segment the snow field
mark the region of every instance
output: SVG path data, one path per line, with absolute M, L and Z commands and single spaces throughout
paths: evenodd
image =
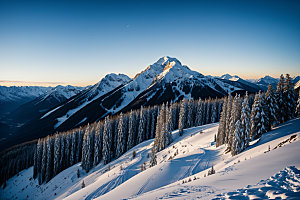
M 47 183 L 39 186 L 36 180 L 31 179 L 32 175 L 32 168 L 22 171 L 19 175 L 8 180 L 6 190 L 0 189 L 0 199 L 67 199 L 174 199 L 211 199 L 215 198 L 224 199 L 230 199 L 242 196 L 248 199 L 264 195 L 270 198 L 277 196 L 290 198 L 299 195 L 299 174 L 296 168 L 300 169 L 300 159 L 297 153 L 300 149 L 299 139 L 300 135 L 300 117 L 282 124 L 273 130 L 264 134 L 260 140 L 252 143 L 250 147 L 243 152 L 233 157 L 229 154 L 224 154 L 226 146 L 215 147 L 214 136 L 217 132 L 218 123 L 185 129 L 184 134 L 180 137 L 177 130 L 173 132 L 173 143 L 165 149 L 157 154 L 157 165 L 149 169 L 150 155 L 153 139 L 145 141 L 131 149 L 119 158 L 104 166 L 100 163 L 87 174 L 82 170 L 79 163 L 63 171 Z M 217 173 L 207 177 L 207 173 L 212 165 Z M 146 170 L 141 171 L 141 165 L 146 162 Z M 77 177 L 77 169 L 80 169 L 80 178 Z M 86 188 L 80 188 L 83 180 Z M 137 152 L 134 159 L 132 155 L 133 151 Z M 279 175 L 275 173 L 283 174 L 286 170 L 286 175 Z M 273 187 L 267 190 L 263 189 L 267 187 Z M 277 187 L 284 187 L 284 191 Z M 296 166 L 294 167 L 285 168 L 289 166 Z

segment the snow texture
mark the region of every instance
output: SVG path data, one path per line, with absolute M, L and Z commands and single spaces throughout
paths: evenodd
M 149 168 L 148 161 L 154 139 L 148 140 L 134 147 L 119 158 L 106 165 L 101 162 L 87 174 L 83 171 L 79 163 L 65 170 L 46 183 L 39 186 L 36 180 L 32 179 L 32 168 L 23 171 L 7 181 L 7 186 L 4 190 L 0 188 L 0 199 L 27 199 L 38 199 L 42 200 L 59 199 L 137 199 L 195 199 L 199 198 L 204 199 L 222 198 L 228 194 L 233 197 L 240 191 L 246 191 L 249 184 L 249 193 L 253 188 L 255 195 L 260 195 L 260 190 L 255 188 L 257 183 L 265 184 L 262 188 L 272 184 L 270 192 L 263 195 L 276 195 L 281 192 L 289 198 L 299 187 L 299 174 L 300 162 L 298 153 L 300 149 L 300 118 L 289 121 L 262 135 L 261 139 L 253 143 L 243 152 L 233 157 L 229 154 L 224 154 L 226 147 L 222 145 L 216 149 L 213 136 L 217 133 L 218 123 L 185 129 L 183 135 L 179 137 L 178 130 L 172 132 L 173 142 L 168 147 L 157 154 L 157 165 Z M 213 165 L 216 173 L 207 177 L 208 171 Z M 286 191 L 275 189 L 280 184 L 287 186 Z M 146 161 L 146 170 L 141 171 L 140 167 Z M 136 154 L 136 158 L 131 157 L 134 150 Z M 80 178 L 77 177 L 77 168 L 80 172 Z M 84 180 L 85 188 L 80 188 Z M 280 177 L 284 175 L 287 179 Z M 289 166 L 296 166 L 294 167 L 285 168 Z M 248 194 L 247 198 L 252 199 Z

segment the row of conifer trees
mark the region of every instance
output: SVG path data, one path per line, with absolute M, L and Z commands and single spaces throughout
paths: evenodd
M 216 100 L 210 99 L 205 100 L 185 100 L 175 103 L 167 103 L 160 106 L 141 107 L 140 109 L 131 111 L 125 114 L 121 113 L 115 116 L 106 116 L 104 120 L 90 124 L 86 126 L 49 136 L 39 139 L 34 156 L 34 178 L 38 178 L 40 184 L 46 182 L 65 169 L 81 161 L 82 168 L 87 172 L 92 168 L 100 163 L 107 164 L 114 159 L 118 158 L 131 148 L 147 139 L 156 138 L 155 144 L 159 144 L 155 149 L 155 153 L 165 148 L 172 140 L 170 136 L 171 131 L 179 128 L 181 135 L 184 128 L 201 125 L 218 121 L 221 113 L 223 99 Z
M 275 91 L 270 84 L 266 93 L 262 93 L 260 92 L 255 95 L 254 101 L 246 95 L 243 99 L 238 94 L 234 98 L 230 95 L 225 99 L 219 125 L 218 132 L 216 139 L 216 145 L 219 146 L 225 144 L 227 145 L 227 152 L 231 151 L 232 156 L 239 153 L 249 146 L 250 141 L 260 138 L 263 133 L 270 131 L 272 127 L 291 119 L 295 118 L 296 108 L 296 102 L 297 96 L 295 93 L 294 86 L 288 73 L 285 80 L 282 74 L 277 85 L 277 90 Z
M 33 165 L 33 155 L 35 151 L 36 147 L 36 141 L 32 141 L 14 146 L 0 153 L 0 186 L 6 187 L 6 181 L 11 177 L 15 175 L 19 172 Z

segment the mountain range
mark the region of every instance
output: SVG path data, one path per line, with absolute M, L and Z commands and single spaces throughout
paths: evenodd
M 269 76 L 250 82 L 239 77 L 226 74 L 220 77 L 206 76 L 198 72 L 191 70 L 188 66 L 182 65 L 178 59 L 166 56 L 159 59 L 154 63 L 138 74 L 132 79 L 123 74 L 108 74 L 104 78 L 94 85 L 85 88 L 81 88 L 70 86 L 58 86 L 54 88 L 42 88 L 32 87 L 33 92 L 28 92 L 28 96 L 34 96 L 36 93 L 36 98 L 18 107 L 12 114 L 12 118 L 19 122 L 28 122 L 20 125 L 20 127 L 9 140 L 1 140 L 5 147 L 22 142 L 45 136 L 60 131 L 66 131 L 76 127 L 83 126 L 101 119 L 108 115 L 113 115 L 122 112 L 126 112 L 143 106 L 156 105 L 171 101 L 175 102 L 184 99 L 214 98 L 236 93 L 243 94 L 247 91 L 253 93 L 266 89 L 270 82 L 275 88 L 278 80 Z M 16 90 L 16 100 L 20 94 Z M 299 75 L 295 80 L 299 79 Z M 5 93 L 2 92 L 4 98 Z

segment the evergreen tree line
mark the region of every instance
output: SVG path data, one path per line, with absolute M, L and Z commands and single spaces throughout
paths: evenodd
M 36 147 L 36 141 L 32 141 L 30 142 L 24 143 L 13 147 L 2 152 L 1 151 L 0 158 L 0 186 L 6 187 L 6 182 L 9 178 L 14 176 L 15 175 L 19 172 L 33 165 L 33 155 L 35 151 Z
M 270 131 L 275 126 L 286 121 L 294 118 L 296 113 L 296 100 L 297 98 L 295 93 L 294 86 L 288 73 L 285 80 L 282 74 L 277 85 L 277 89 L 275 92 L 270 83 L 266 93 L 258 92 L 253 99 L 247 95 L 243 98 L 237 95 L 234 98 L 230 95 L 225 99 L 220 119 L 220 122 L 216 139 L 216 147 L 225 144 L 227 145 L 227 152 L 231 151 L 231 155 L 236 155 L 249 146 L 249 142 L 257 139 L 261 137 L 263 133 Z
M 139 109 L 113 116 L 106 116 L 104 120 L 87 125 L 87 126 L 49 136 L 39 139 L 34 156 L 34 178 L 38 178 L 40 184 L 46 182 L 65 169 L 81 161 L 82 168 L 87 172 L 102 161 L 105 165 L 122 155 L 131 148 L 144 141 L 155 137 L 160 139 L 159 146 L 156 150 L 156 152 L 165 148 L 172 140 L 170 136 L 170 131 L 180 128 L 182 134 L 184 128 L 201 125 L 218 121 L 222 107 L 222 99 L 218 100 L 209 99 L 204 101 L 200 100 L 185 100 L 175 103 L 169 103 L 158 106 L 142 107 Z
M 164 149 L 172 143 L 172 137 L 171 132 L 176 129 L 179 129 L 179 135 L 181 136 L 183 133 L 183 129 L 206 124 L 218 122 L 222 108 L 223 103 L 223 99 L 217 100 L 219 99 L 214 100 L 210 99 L 203 101 L 200 99 L 198 100 L 182 100 L 181 102 L 173 104 L 165 104 L 161 105 L 159 114 L 157 117 L 157 119 L 154 143 L 151 150 L 151 154 L 149 166 L 151 167 L 156 165 L 157 163 L 156 153 Z

